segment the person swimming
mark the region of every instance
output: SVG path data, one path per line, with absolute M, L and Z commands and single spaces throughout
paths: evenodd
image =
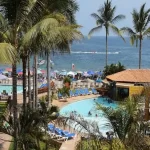
M 89 111 L 88 114 L 90 116 L 93 114 Z
M 98 117 L 97 113 L 95 116 Z

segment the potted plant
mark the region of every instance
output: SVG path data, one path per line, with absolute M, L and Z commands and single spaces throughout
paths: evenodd
M 65 86 L 65 87 L 70 88 L 71 81 L 69 77 L 65 77 L 63 81 L 63 82 Z

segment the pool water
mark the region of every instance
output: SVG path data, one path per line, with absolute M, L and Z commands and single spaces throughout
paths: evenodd
M 11 94 L 12 90 L 12 85 L 0 85 L 0 93 L 4 91 L 2 90 L 7 90 L 5 91 L 9 94 Z M 18 85 L 17 88 L 17 93 L 22 93 L 23 89 L 24 88 L 20 85 Z
M 104 113 L 100 110 L 96 110 L 96 103 L 100 104 L 106 107 L 110 107 L 114 109 L 117 108 L 118 105 L 113 100 L 112 103 L 108 103 L 107 99 L 106 98 L 98 97 L 99 98 L 95 98 L 95 101 L 92 97 L 92 99 L 87 99 L 72 103 L 67 105 L 60 110 L 60 114 L 64 116 L 68 116 L 73 112 L 81 115 L 78 115 L 82 117 L 86 120 L 90 122 L 94 122 L 98 125 L 99 129 L 99 131 L 104 135 L 102 136 L 106 136 L 106 132 L 112 130 L 112 127 L 110 126 L 106 126 L 106 125 L 109 121 L 105 118 Z M 75 124 L 71 124 L 71 125 L 74 129 L 75 125 Z M 88 114 L 89 110 L 91 113 L 91 115 Z

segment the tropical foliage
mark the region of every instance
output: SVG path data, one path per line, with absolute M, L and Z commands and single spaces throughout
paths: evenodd
M 117 63 L 119 64 L 112 64 L 105 66 L 103 71 L 102 78 L 104 78 L 108 75 L 110 75 L 121 71 L 125 70 L 125 66 L 123 65 L 119 62 Z
M 69 0 L 64 0 L 63 8 L 60 4 L 57 8 L 61 8 L 60 11 L 56 9 L 50 10 L 46 9 L 48 5 L 46 0 L 42 2 L 38 0 L 37 1 L 27 0 L 29 1 L 17 0 L 12 0 L 11 2 L 7 0 L 8 1 L 0 1 L 1 11 L 2 12 L 0 21 L 1 29 L 1 51 L 6 51 L 2 54 L 6 54 L 6 56 L 3 56 L 3 60 L 7 59 L 7 61 L 13 63 L 13 99 L 14 103 L 13 107 L 14 113 L 14 131 L 15 133 L 14 140 L 17 141 L 18 133 L 20 129 L 17 125 L 20 118 L 18 120 L 17 105 L 17 83 L 16 64 L 21 58 L 23 66 L 23 111 L 26 115 L 27 108 L 26 91 L 26 72 L 27 58 L 30 59 L 29 55 L 32 53 L 38 53 L 42 49 L 46 47 L 47 48 L 52 50 L 57 49 L 68 49 L 68 44 L 75 39 L 80 39 L 82 36 L 78 29 L 80 26 L 74 24 L 70 25 L 71 19 L 73 22 L 74 17 L 69 20 L 69 13 L 73 15 L 73 14 L 78 8 L 75 1 Z M 14 149 L 17 149 L 17 144 L 15 141 Z M 55 7 L 59 4 L 56 0 Z M 37 98 L 36 103 L 34 103 L 37 108 Z M 67 5 L 69 7 L 64 7 Z M 62 10 L 66 9 L 66 11 Z M 59 13 L 63 12 L 63 14 Z M 53 3 L 54 5 L 54 0 Z
M 17 127 L 18 125 L 18 136 L 17 141 L 18 145 L 18 149 L 22 150 L 31 149 L 36 149 L 36 150 L 40 149 L 40 141 L 44 141 L 45 143 L 45 135 L 47 138 L 47 140 L 49 140 L 48 137 L 45 132 L 42 132 L 41 128 L 45 128 L 43 129 L 47 130 L 47 124 L 51 121 L 57 118 L 58 108 L 55 106 L 54 106 L 47 110 L 47 107 L 45 103 L 41 102 L 40 105 L 39 109 L 33 112 L 30 108 L 28 108 L 26 113 L 22 112 L 19 116 L 18 121 Z M 14 136 L 14 122 L 12 117 L 11 115 L 9 119 L 8 119 L 4 117 L 3 120 L 3 122 L 8 125 L 5 125 L 0 127 L 0 131 L 7 134 L 12 136 L 13 138 Z
M 115 22 L 116 24 L 119 20 L 120 21 L 126 17 L 123 15 L 119 15 L 115 16 L 116 7 L 114 6 L 113 8 L 112 3 L 112 2 L 108 0 L 107 0 L 102 7 L 98 10 L 98 14 L 94 13 L 90 15 L 96 20 L 96 24 L 97 26 L 95 28 L 91 29 L 90 33 L 89 31 L 89 37 L 95 32 L 96 32 L 100 30 L 104 27 L 105 28 L 106 36 L 106 65 L 107 67 L 108 55 L 107 57 L 108 51 L 108 38 L 110 28 L 115 34 L 116 34 L 122 38 L 124 41 L 124 39 L 121 34 L 120 30 L 115 26 Z
M 115 137 L 117 137 L 123 143 L 126 148 L 126 149 L 130 149 L 137 150 L 143 149 L 143 150 L 148 148 L 148 146 L 143 136 L 143 134 L 145 130 L 145 128 L 143 128 L 144 121 L 143 119 L 142 112 L 138 105 L 139 97 L 135 97 L 133 98 L 128 98 L 124 103 L 124 105 L 120 106 L 118 109 L 114 110 L 111 108 L 106 108 L 98 104 L 97 107 L 97 109 L 103 110 L 104 112 L 105 117 L 110 121 L 107 125 L 112 126 L 113 131 L 114 129 Z
M 64 85 L 65 83 L 69 83 L 70 86 L 71 82 L 71 79 L 69 77 L 65 77 L 63 80 Z
M 136 46 L 139 46 L 139 70 L 141 68 L 141 64 L 142 48 L 142 42 L 144 38 L 144 37 L 149 36 L 150 32 L 150 27 L 148 27 L 150 20 L 150 9 L 145 10 L 145 4 L 143 4 L 138 12 L 135 8 L 132 13 L 133 23 L 133 29 L 129 28 L 130 27 L 125 27 L 121 29 L 123 32 L 127 33 L 130 37 L 130 42 L 133 46 L 136 41 Z M 139 45 L 138 44 L 139 42 Z
M 69 90 L 70 92 L 70 88 L 69 88 L 65 86 L 62 87 L 64 88 L 59 89 L 58 92 L 62 94 L 63 97 L 69 97 L 70 95 Z

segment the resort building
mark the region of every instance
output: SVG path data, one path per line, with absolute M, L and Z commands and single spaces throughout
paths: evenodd
M 144 85 L 150 84 L 150 69 L 128 69 L 123 71 L 110 75 L 109 74 L 103 82 L 105 84 L 109 85 L 110 89 L 110 91 L 109 93 L 112 98 L 117 100 L 128 97 L 129 96 L 140 94 L 143 90 Z

